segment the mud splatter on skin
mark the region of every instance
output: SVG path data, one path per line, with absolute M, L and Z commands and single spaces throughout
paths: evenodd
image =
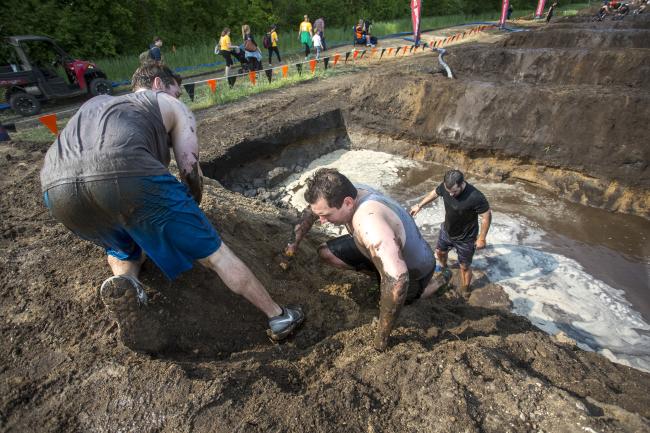
M 302 212 L 298 223 L 295 227 L 293 232 L 291 236 L 290 243 L 294 244 L 301 241 L 303 237 L 307 234 L 315 222 L 318 218 L 312 211 L 310 207 L 306 207 Z
M 373 263 L 381 276 L 380 295 L 380 307 L 379 322 L 374 344 L 375 349 L 381 351 L 385 350 L 388 344 L 388 340 L 394 324 L 397 319 L 406 298 L 409 281 L 408 272 L 401 274 L 396 278 L 389 275 L 385 272 L 382 260 L 377 255 L 373 245 L 370 251 Z M 402 249 L 397 237 L 393 239 L 397 243 L 399 256 L 402 260 Z
M 196 161 L 192 164 L 192 168 L 189 173 L 184 170 L 182 172 L 182 176 L 188 186 L 193 197 L 198 204 L 200 204 L 202 199 L 203 183 L 203 179 L 200 173 L 198 158 L 198 155 L 194 154 Z

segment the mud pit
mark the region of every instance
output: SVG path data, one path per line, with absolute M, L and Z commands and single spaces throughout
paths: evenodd
M 263 95 L 199 114 L 205 173 L 238 193 L 208 181 L 202 206 L 226 242 L 247 263 L 280 303 L 302 303 L 309 317 L 291 342 L 275 347 L 264 339 L 264 316 L 232 294 L 207 271 L 197 268 L 170 283 L 148 262 L 141 277 L 152 295 L 152 313 L 163 316 L 167 325 L 166 350 L 154 357 L 129 352 L 117 340 L 117 330 L 97 297 L 97 288 L 109 274 L 102 251 L 72 236 L 50 219 L 40 200 L 38 172 L 46 146 L 15 142 L 2 147 L 1 274 L 0 428 L 4 431 L 163 431 L 167 432 L 302 431 L 398 432 L 411 431 L 586 431 L 650 431 L 650 375 L 578 349 L 570 341 L 549 337 L 525 319 L 506 312 L 508 301 L 500 288 L 480 278 L 468 304 L 454 296 L 405 308 L 387 352 L 379 354 L 369 347 L 375 328 L 376 300 L 368 289 L 377 283 L 366 277 L 321 267 L 313 252 L 323 236 L 309 236 L 288 272 L 283 272 L 275 262 L 293 223 L 293 212 L 273 206 L 269 188 L 316 156 L 363 141 L 368 148 L 465 167 L 467 171 L 496 179 L 521 178 L 581 203 L 649 217 L 647 123 L 650 107 L 648 89 L 631 70 L 647 70 L 648 47 L 637 34 L 639 19 L 603 32 L 617 35 L 611 48 L 631 47 L 629 61 L 612 49 L 583 48 L 592 55 L 568 55 L 566 45 L 538 41 L 555 41 L 554 26 L 532 33 L 519 42 L 453 48 L 448 60 L 459 80 L 441 78 L 430 55 L 409 62 L 389 61 L 378 68 Z M 563 76 L 554 69 L 564 67 L 538 51 L 539 46 L 576 63 Z M 572 22 L 572 30 L 589 34 L 576 41 L 592 39 L 593 23 Z M 604 80 L 603 76 L 624 77 L 625 83 Z M 525 66 L 500 69 L 513 61 Z M 495 62 L 486 52 L 504 60 Z

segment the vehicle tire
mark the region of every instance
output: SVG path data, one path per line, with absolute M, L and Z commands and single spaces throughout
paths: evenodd
M 9 99 L 9 103 L 14 112 L 23 116 L 32 116 L 40 113 L 41 109 L 41 104 L 39 100 L 34 96 L 30 94 L 23 92 L 13 93 Z
M 102 78 L 94 78 L 90 83 L 89 87 L 89 91 L 92 96 L 104 95 L 105 94 L 111 95 L 113 90 L 112 88 L 112 84 L 109 80 Z

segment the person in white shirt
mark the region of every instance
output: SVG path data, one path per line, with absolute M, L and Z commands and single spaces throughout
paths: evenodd
M 319 33 L 315 32 L 312 37 L 312 42 L 313 46 L 316 51 L 316 60 L 318 60 L 323 47 L 322 46 L 322 41 L 321 37 Z

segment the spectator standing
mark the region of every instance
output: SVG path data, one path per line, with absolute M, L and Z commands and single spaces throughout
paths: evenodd
M 233 64 L 232 56 L 232 52 L 233 48 L 231 43 L 230 34 L 231 30 L 226 26 L 221 33 L 217 48 L 218 48 L 218 54 L 222 55 L 226 62 L 225 75 L 227 78 L 229 75 L 230 69 Z M 217 50 L 215 50 L 215 55 L 217 52 Z
M 320 36 L 318 32 L 314 32 L 312 39 L 313 46 L 316 52 L 316 60 L 320 59 L 320 55 L 322 48 L 322 41 Z
M 162 47 L 163 43 L 162 39 L 160 37 L 156 36 L 153 38 L 153 42 L 150 46 L 149 53 L 150 59 L 156 62 L 161 63 L 162 61 L 162 56 L 160 48 Z
M 270 43 L 270 47 L 268 48 L 269 60 L 269 66 L 272 66 L 272 59 L 273 53 L 275 53 L 279 62 L 281 63 L 281 59 L 278 47 L 278 40 L 279 40 L 277 32 L 277 25 L 272 25 L 269 31 Z
M 310 50 L 312 42 L 312 35 L 313 37 L 312 26 L 310 22 L 308 15 L 304 15 L 304 19 L 299 28 L 299 35 L 298 37 L 300 42 L 304 45 L 305 49 L 305 60 L 308 60 L 310 55 Z
M 244 47 L 245 57 L 249 64 L 250 70 L 254 71 L 262 69 L 262 56 L 257 44 L 255 41 L 250 29 L 249 25 L 245 24 L 242 27 L 242 34 Z
M 325 40 L 324 31 L 325 27 L 325 23 L 323 17 L 319 17 L 314 23 L 314 32 L 319 34 L 321 41 L 322 50 L 324 51 L 327 50 L 327 46 Z

